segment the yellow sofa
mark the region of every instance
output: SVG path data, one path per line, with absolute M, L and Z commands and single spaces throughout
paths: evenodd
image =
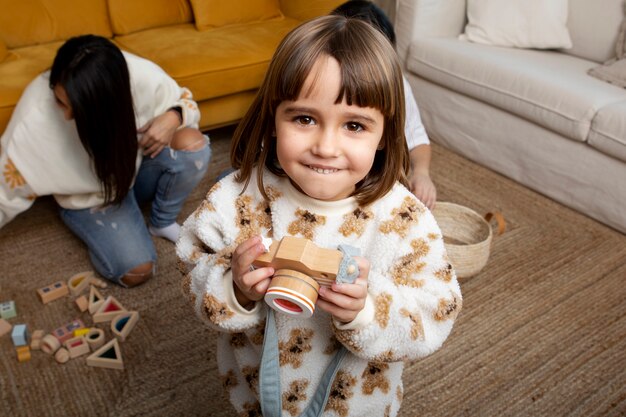
M 34 0 L 0 0 L 0 134 L 4 131 L 22 91 L 37 74 L 49 68 L 59 46 L 69 37 L 90 33 L 110 38 L 122 49 L 154 61 L 173 77 L 180 85 L 190 88 L 202 114 L 201 127 L 207 129 L 234 123 L 243 116 L 260 84 L 275 48 L 287 32 L 304 20 L 327 13 L 344 0 Z

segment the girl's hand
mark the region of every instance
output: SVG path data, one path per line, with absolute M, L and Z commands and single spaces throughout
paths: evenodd
M 235 294 L 240 305 L 245 307 L 252 302 L 262 299 L 264 296 L 274 272 L 273 267 L 265 267 L 251 270 L 252 262 L 259 256 L 265 252 L 265 247 L 262 245 L 260 236 L 255 236 L 240 244 L 233 253 L 231 264 L 231 268 L 233 280 L 235 287 Z
M 341 283 L 343 284 L 333 283 L 331 287 L 321 286 L 319 292 L 319 297 L 317 301 L 317 306 L 323 310 L 331 314 L 334 318 L 340 322 L 346 323 L 355 319 L 358 314 L 364 307 L 368 292 L 368 284 L 367 282 L 370 268 L 370 264 L 368 260 L 362 257 L 354 257 L 359 269 L 359 276 L 353 284 Z
M 410 190 L 429 210 L 433 210 L 436 200 L 436 188 L 429 175 L 417 172 L 412 172 L 409 178 Z
M 166 112 L 154 118 L 138 129 L 138 133 L 144 133 L 141 139 L 138 143 L 143 150 L 143 155 L 148 155 L 152 158 L 156 157 L 164 148 L 170 144 L 175 133 L 180 124 L 180 120 L 177 114 L 173 111 L 166 111 Z

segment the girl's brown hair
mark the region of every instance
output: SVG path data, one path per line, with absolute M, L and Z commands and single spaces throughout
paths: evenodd
M 384 116 L 384 128 L 382 138 L 371 169 L 365 178 L 357 184 L 354 196 L 361 205 L 367 205 L 385 195 L 398 180 L 406 186 L 409 167 L 408 150 L 404 134 L 405 105 L 402 75 L 393 47 L 381 33 L 363 21 L 339 16 L 324 16 L 309 21 L 292 30 L 283 40 L 275 52 L 263 82 L 254 101 L 235 131 L 231 147 L 231 165 L 240 170 L 237 180 L 245 183 L 244 189 L 249 184 L 254 166 L 258 167 L 256 179 L 259 189 L 266 198 L 262 176 L 263 166 L 276 175 L 287 176 L 278 164 L 276 153 L 276 140 L 272 136 L 275 129 L 275 112 L 280 102 L 298 100 L 303 85 L 313 66 L 320 57 L 329 56 L 337 60 L 341 68 L 341 87 L 336 103 L 340 103 L 345 99 L 348 105 L 377 108 Z

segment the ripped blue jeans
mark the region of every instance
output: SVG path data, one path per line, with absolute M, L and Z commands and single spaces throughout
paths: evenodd
M 205 135 L 207 143 L 202 149 L 194 151 L 174 150 L 167 147 L 154 158 L 144 157 L 137 175 L 134 186 L 119 206 L 109 206 L 75 210 L 61 208 L 60 215 L 65 224 L 87 245 L 90 258 L 97 272 L 106 278 L 125 287 L 121 279 L 129 270 L 151 261 L 155 266 L 157 257 L 155 247 L 139 206 L 152 200 L 149 217 L 150 224 L 157 228 L 165 227 L 175 222 L 185 200 L 206 173 L 211 155 L 209 140 Z

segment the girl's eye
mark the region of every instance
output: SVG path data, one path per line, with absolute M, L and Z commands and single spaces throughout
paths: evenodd
M 314 121 L 312 117 L 308 116 L 299 116 L 295 118 L 296 122 L 302 125 L 310 125 L 314 124 Z
M 355 132 L 359 132 L 365 129 L 364 128 L 360 123 L 354 122 L 349 122 L 346 124 L 346 128 L 350 131 Z

